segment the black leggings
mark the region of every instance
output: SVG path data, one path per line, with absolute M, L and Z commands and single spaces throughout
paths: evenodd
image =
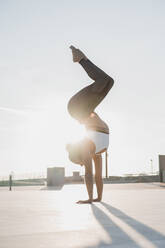
M 88 117 L 95 109 L 101 102 L 108 93 L 112 87 L 114 83 L 114 80 L 89 60 L 87 60 L 83 59 L 79 62 L 87 73 L 90 78 L 94 80 L 94 83 L 93 83 L 86 87 L 82 89 L 71 98 L 68 103 L 68 110 L 71 116 L 76 119 L 78 120 L 82 120 Z

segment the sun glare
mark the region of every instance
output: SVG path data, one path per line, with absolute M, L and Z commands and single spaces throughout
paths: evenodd
M 83 139 L 86 135 L 86 131 L 84 127 L 85 126 L 80 125 L 82 126 L 75 125 L 74 126 L 70 126 L 70 133 L 69 137 L 70 135 L 69 143 L 75 143 Z

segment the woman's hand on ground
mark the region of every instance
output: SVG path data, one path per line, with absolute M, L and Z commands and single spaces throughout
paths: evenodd
M 97 198 L 93 199 L 93 202 L 100 202 L 102 200 L 100 198 Z
M 92 200 L 88 199 L 89 200 L 80 200 L 75 203 L 79 204 L 92 204 Z

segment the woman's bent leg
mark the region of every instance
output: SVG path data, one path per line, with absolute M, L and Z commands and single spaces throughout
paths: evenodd
M 79 62 L 87 73 L 89 77 L 95 81 L 93 85 L 92 90 L 93 92 L 97 92 L 101 94 L 102 90 L 103 91 L 107 84 L 109 84 L 109 91 L 112 86 L 113 86 L 114 82 L 114 80 L 108 75 L 94 64 L 89 60 L 83 59 Z
M 95 80 L 94 83 L 93 83 L 86 87 L 81 90 L 71 98 L 68 104 L 68 110 L 72 117 L 79 120 L 86 118 L 90 115 L 106 96 L 112 87 L 114 83 L 114 80 L 99 68 L 90 61 L 90 60 L 83 59 L 78 63 L 80 63 L 91 79 Z
M 94 64 L 88 59 L 82 59 L 79 63 L 84 69 L 90 78 L 94 80 L 95 81 L 100 78 L 101 79 L 102 77 L 102 79 L 110 76 L 107 75 L 107 74 Z

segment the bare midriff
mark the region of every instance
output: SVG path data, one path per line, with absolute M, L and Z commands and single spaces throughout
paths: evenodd
M 109 134 L 109 128 L 107 124 L 94 112 L 85 120 L 85 123 L 84 123 L 87 130 L 91 130 L 99 132 L 101 132 Z

